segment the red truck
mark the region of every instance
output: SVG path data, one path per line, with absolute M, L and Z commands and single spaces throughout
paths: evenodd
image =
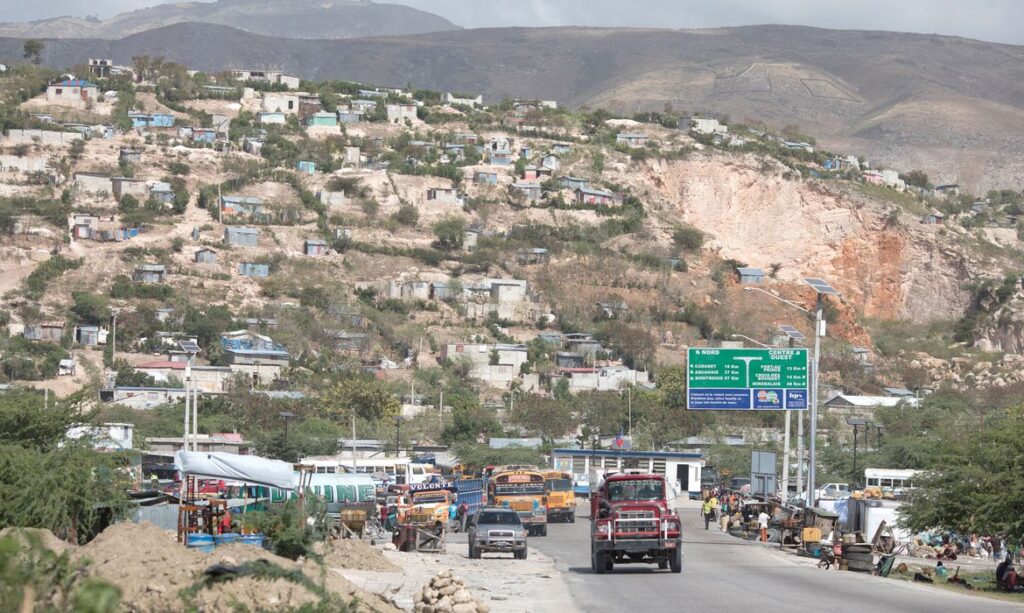
M 665 477 L 653 474 L 628 472 L 607 475 L 596 492 L 591 494 L 591 561 L 594 572 L 600 574 L 612 571 L 615 564 L 656 563 L 660 569 L 670 568 L 672 573 L 680 573 L 682 565 L 682 539 L 680 518 L 667 504 Z

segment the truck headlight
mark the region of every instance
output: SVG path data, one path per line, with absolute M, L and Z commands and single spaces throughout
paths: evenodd
M 514 533 L 514 537 L 517 539 L 525 539 L 527 535 L 525 530 L 519 530 Z

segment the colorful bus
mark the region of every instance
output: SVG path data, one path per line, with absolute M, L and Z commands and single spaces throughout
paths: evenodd
M 547 512 L 545 500 L 545 475 L 538 470 L 511 469 L 493 473 L 488 483 L 488 497 L 490 506 L 506 507 L 515 510 L 531 535 L 547 536 Z

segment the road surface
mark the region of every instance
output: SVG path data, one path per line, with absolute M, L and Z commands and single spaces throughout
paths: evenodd
M 684 526 L 684 561 L 681 575 L 659 570 L 655 565 L 634 565 L 616 566 L 612 574 L 595 575 L 590 568 L 589 519 L 582 516 L 590 513 L 582 503 L 576 524 L 551 524 L 546 537 L 531 537 L 529 546 L 553 558 L 557 569 L 564 574 L 575 604 L 579 610 L 608 612 L 627 611 L 653 612 L 688 610 L 721 611 L 783 611 L 787 613 L 847 611 L 861 613 L 869 611 L 934 612 L 1022 611 L 1024 606 L 897 580 L 884 579 L 854 572 L 820 570 L 810 561 L 778 550 L 775 546 L 766 546 L 732 537 L 715 529 L 705 531 L 697 507 L 680 508 Z

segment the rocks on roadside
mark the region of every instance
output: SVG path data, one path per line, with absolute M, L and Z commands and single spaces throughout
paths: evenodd
M 489 613 L 489 607 L 475 599 L 472 594 L 466 587 L 464 581 L 456 576 L 449 569 L 441 572 L 430 580 L 428 584 L 416 592 L 413 597 L 414 609 L 415 613 Z

